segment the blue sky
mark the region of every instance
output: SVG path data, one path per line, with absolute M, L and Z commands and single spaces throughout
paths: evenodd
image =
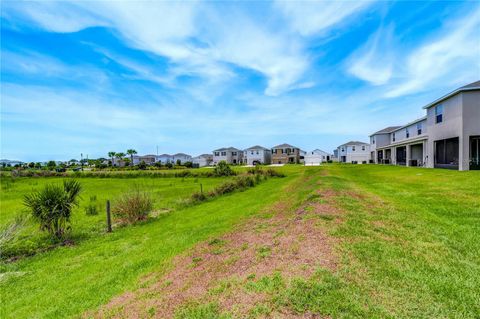
M 369 134 L 386 126 L 403 124 L 423 115 L 422 106 L 458 87 L 480 79 L 480 2 L 443 1 L 403 2 L 178 2 L 23 2 L 3 1 L 1 15 L 1 157 L 26 161 L 65 160 L 87 154 L 91 158 L 106 156 L 107 152 L 135 148 L 140 154 L 155 153 L 157 145 L 160 153 L 186 152 L 195 155 L 225 146 L 245 148 L 258 143 L 267 147 L 286 142 L 306 150 L 318 148 L 328 151 L 349 140 L 367 140 Z

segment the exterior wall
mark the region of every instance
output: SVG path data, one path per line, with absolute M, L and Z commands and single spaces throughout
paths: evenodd
M 341 145 L 338 149 L 339 158 L 339 162 L 352 163 L 354 160 L 358 163 L 366 162 L 368 163 L 370 159 L 370 145 L 366 144 L 360 144 L 358 145 Z M 364 147 L 364 149 L 361 148 Z
M 192 161 L 193 164 L 198 164 L 199 167 L 203 167 L 211 165 L 212 161 L 213 161 L 212 157 L 209 157 L 199 156 L 192 159 Z
M 470 136 L 480 136 L 480 91 L 472 91 L 468 92 L 462 92 L 463 108 L 463 122 L 462 139 L 460 143 L 460 153 L 464 155 L 461 163 L 461 166 L 464 170 L 469 169 L 471 156 L 470 151 Z
M 269 164 L 271 163 L 271 152 L 270 150 L 258 149 L 248 149 L 244 151 L 243 156 L 244 163 L 248 165 L 254 165 L 254 163 Z
M 434 167 L 435 151 L 435 141 L 451 138 L 459 137 L 459 145 L 463 145 L 464 141 L 463 137 L 462 100 L 463 92 L 462 94 L 458 94 L 447 99 L 427 109 L 427 129 L 429 138 L 427 144 L 427 149 L 426 153 L 427 159 L 426 166 L 432 168 Z M 443 121 L 440 123 L 435 123 L 436 119 L 435 112 L 435 106 L 440 104 L 443 104 Z M 459 152 L 459 170 L 469 169 L 464 166 L 464 156 L 463 152 Z
M 323 156 L 320 154 L 314 153 L 316 154 L 311 154 L 311 152 L 308 152 L 305 156 L 304 160 L 304 164 L 307 165 L 312 165 L 321 164 L 323 161 Z
M 176 163 L 178 159 L 179 160 L 182 164 L 186 162 L 192 161 L 192 157 L 190 155 L 184 154 L 182 155 L 175 155 L 172 157 L 173 161 L 173 163 Z
M 289 153 L 285 151 L 287 148 L 280 148 L 276 149 L 272 149 L 272 163 L 275 164 L 300 163 L 300 150 L 297 148 L 291 148 L 289 149 L 294 150 Z
M 158 160 L 161 164 L 172 163 L 173 161 L 173 156 L 167 155 L 162 155 L 157 157 L 157 162 Z
M 378 165 L 377 147 L 378 148 L 384 147 L 390 144 L 390 140 L 391 138 L 389 133 L 384 133 L 386 134 L 380 134 L 372 135 L 370 138 L 370 146 L 371 158 L 373 154 L 373 156 L 372 160 Z

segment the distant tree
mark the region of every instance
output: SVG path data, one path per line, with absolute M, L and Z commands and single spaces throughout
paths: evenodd
M 143 161 L 142 161 L 138 164 L 138 168 L 142 170 L 145 170 L 147 166 L 145 162 Z
M 52 184 L 47 184 L 42 190 L 25 196 L 24 199 L 24 205 L 30 208 L 33 216 L 40 224 L 41 230 L 45 230 L 54 238 L 58 240 L 62 239 L 69 228 L 70 219 L 73 208 L 78 205 L 78 197 L 81 191 L 81 184 L 75 180 L 64 180 L 63 186 Z
M 35 167 L 35 163 L 34 162 L 30 162 L 28 165 L 29 168 L 34 168 Z
M 134 162 L 133 157 L 136 153 L 137 155 L 137 151 L 133 149 L 128 149 L 126 153 L 131 156 L 130 157 L 132 167 Z
M 117 161 L 123 160 L 125 158 L 126 154 L 121 152 L 120 153 L 116 153 L 115 157 L 119 160 Z
M 176 165 L 180 166 L 182 164 L 180 159 L 177 159 L 176 164 Z
M 2 164 L 3 169 L 4 168 L 8 165 L 4 162 Z
M 173 165 L 171 162 L 167 162 L 165 165 L 166 167 L 170 169 L 171 167 L 172 169 Z
M 52 170 L 56 168 L 56 166 L 57 166 L 55 161 L 52 160 L 48 162 L 47 165 L 48 169 Z
M 114 157 L 116 156 L 116 152 L 111 151 L 113 152 L 108 152 L 108 156 L 111 160 L 111 166 L 115 165 L 114 164 Z
M 185 161 L 184 166 L 188 168 L 192 168 L 193 167 L 193 163 L 189 161 L 187 162 L 186 163 Z
M 38 163 L 35 163 L 35 168 L 37 169 L 41 169 L 42 165 L 40 162 L 36 162 Z

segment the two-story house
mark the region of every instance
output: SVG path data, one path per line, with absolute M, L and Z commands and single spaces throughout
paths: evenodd
M 192 160 L 192 156 L 189 155 L 184 153 L 177 153 L 172 156 L 173 158 L 173 163 L 177 164 L 176 163 L 180 162 L 180 164 L 183 164 L 187 162 L 191 162 Z
M 300 162 L 300 149 L 297 147 L 285 143 L 273 147 L 272 150 L 272 163 L 275 164 L 281 164 L 294 163 L 296 164 Z
M 271 151 L 268 149 L 264 147 L 257 145 L 251 147 L 244 150 L 243 157 L 244 164 L 250 165 L 269 164 L 271 163 Z
M 174 160 L 173 155 L 167 154 L 162 154 L 158 156 L 157 157 L 157 161 L 161 163 L 161 164 L 174 163 Z
M 358 141 L 351 141 L 341 145 L 337 148 L 338 154 L 338 158 L 339 162 L 344 163 L 351 163 L 355 164 L 362 163 L 369 163 L 371 155 L 370 152 L 370 144 Z
M 213 151 L 213 165 L 217 165 L 220 161 L 224 161 L 228 163 L 229 164 L 241 164 L 243 161 L 243 151 L 233 147 L 229 147 L 227 148 L 221 148 Z
M 459 169 L 459 170 L 480 169 L 480 157 L 479 153 L 480 135 L 480 80 L 457 89 L 425 106 L 426 116 L 401 127 L 397 127 L 386 132 L 379 131 L 371 135 L 371 145 L 375 152 L 375 163 L 389 163 L 399 165 Z

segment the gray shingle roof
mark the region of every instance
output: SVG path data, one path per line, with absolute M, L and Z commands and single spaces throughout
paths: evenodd
M 358 141 L 350 141 L 341 145 L 340 146 L 358 145 L 368 145 L 370 144 Z
M 264 150 L 268 150 L 268 149 L 259 145 L 257 145 L 250 147 L 245 149 L 245 150 L 258 149 Z
M 387 127 L 372 134 L 371 137 L 372 135 L 383 134 L 387 134 L 392 132 L 401 127 L 402 126 L 389 126 L 391 127 Z
M 461 87 L 449 93 L 434 101 L 423 107 L 425 109 L 427 109 L 451 97 L 461 92 L 466 91 L 480 90 L 480 81 L 476 81 Z
M 284 143 L 273 147 L 271 148 L 275 149 L 288 148 L 299 148 L 286 143 Z

